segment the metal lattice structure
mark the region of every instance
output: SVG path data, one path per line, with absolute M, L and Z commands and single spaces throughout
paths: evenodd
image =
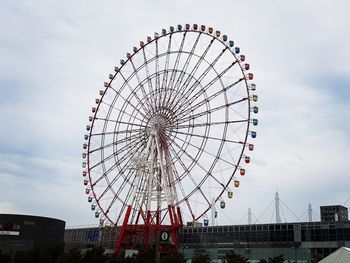
M 252 118 L 252 113 L 258 113 L 258 107 L 253 104 L 259 97 L 250 93 L 257 87 L 250 82 L 254 76 L 249 71 L 250 65 L 245 62 L 245 57 L 228 37 L 209 27 L 188 24 L 184 26 L 178 25 L 148 38 L 120 61 L 120 67 L 116 67 L 101 91 L 89 119 L 83 155 L 83 175 L 89 202 L 101 224 L 108 222 L 113 225 L 121 226 L 116 251 L 123 245 L 141 243 L 146 247 L 157 239 L 160 231 L 170 231 L 170 243 L 178 247 L 177 230 L 182 227 L 184 221 L 195 221 L 204 216 L 204 225 L 208 225 L 207 211 L 219 201 L 221 208 L 225 208 L 225 198 L 232 199 L 234 187 L 240 186 L 237 174 L 246 175 L 242 163 L 250 163 L 250 158 L 245 152 L 253 150 L 254 145 L 248 142 L 249 137 L 256 138 L 256 132 L 250 129 L 251 125 L 257 125 L 259 120 Z M 140 240 L 136 237 L 130 238 L 128 243 L 127 236 L 143 236 Z

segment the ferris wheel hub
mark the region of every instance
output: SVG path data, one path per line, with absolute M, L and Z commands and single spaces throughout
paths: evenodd
M 151 131 L 154 131 L 158 133 L 159 134 L 164 133 L 166 129 L 167 125 L 167 121 L 164 117 L 158 116 L 150 120 L 151 127 Z

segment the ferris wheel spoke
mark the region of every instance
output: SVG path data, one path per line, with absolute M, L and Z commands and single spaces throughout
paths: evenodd
M 104 118 L 94 118 L 97 120 L 104 120 L 106 122 L 111 122 L 119 124 L 124 124 L 128 125 L 137 126 L 145 129 L 150 127 L 143 125 L 140 124 L 127 122 L 119 120 L 116 120 Z
M 129 113 L 127 111 L 116 108 L 115 106 L 107 103 L 103 101 L 102 102 L 102 103 L 114 109 L 119 111 L 121 113 L 129 116 L 130 117 L 134 118 L 142 122 L 143 122 L 143 120 L 137 117 L 136 116 Z M 134 111 L 136 111 L 137 108 L 133 106 Z M 130 103 L 129 105 L 131 105 Z M 105 118 L 104 120 L 106 120 Z M 101 118 L 100 119 L 101 121 Z
M 191 80 L 192 76 L 194 76 L 196 73 L 200 65 L 205 59 L 204 59 L 207 54 L 209 51 L 213 43 L 215 38 L 213 38 L 210 42 L 208 46 L 206 48 L 204 52 L 200 55 L 199 59 L 192 70 L 188 75 L 184 83 L 180 89 L 180 92 L 185 91 L 187 88 Z
M 140 106 L 145 112 L 147 114 L 149 114 L 149 109 L 147 109 L 144 105 L 144 104 L 135 91 L 130 85 L 129 83 L 123 74 L 119 71 L 120 76 L 121 76 L 126 84 L 126 86 L 128 86 L 130 91 L 136 99 L 138 102 Z M 132 105 L 132 103 L 129 104 Z M 136 106 L 133 107 L 136 108 Z
M 203 151 L 203 153 L 205 153 L 217 159 L 218 160 L 222 161 L 230 165 L 234 166 L 235 165 L 230 162 L 222 158 L 217 155 L 215 155 L 203 149 L 202 148 L 195 145 L 178 137 L 175 139 L 177 139 L 184 142 L 185 143 L 186 143 L 195 148 L 201 151 Z M 174 140 L 173 142 L 178 146 L 176 142 Z M 226 135 L 225 136 L 226 138 Z
M 116 194 L 113 188 L 112 187 L 112 186 L 109 187 L 110 183 L 99 196 L 97 199 L 97 201 L 101 201 L 102 199 L 109 190 L 113 191 L 114 198 L 113 198 L 110 206 L 108 207 L 107 211 L 108 213 L 108 209 L 112 206 L 112 203 L 115 198 L 118 199 L 119 199 L 119 194 L 121 193 L 117 194 Z M 127 180 L 123 180 L 121 184 L 121 186 L 122 184 L 124 188 L 125 187 L 127 183 Z M 132 173 L 133 171 L 131 170 L 127 173 Z M 120 201 L 122 201 L 121 199 Z
M 120 154 L 126 150 L 128 150 L 130 148 L 130 144 L 134 144 L 139 138 L 136 138 L 132 140 L 131 139 L 130 143 L 129 143 L 116 151 L 104 158 L 99 162 L 90 167 L 90 170 L 93 169 L 98 166 L 112 158 L 114 156 Z M 122 143 L 120 140 L 117 144 Z M 128 141 L 127 139 L 125 142 Z
M 182 112 L 178 114 L 182 116 L 187 114 L 193 110 L 200 107 L 209 101 L 213 100 L 215 98 L 221 94 L 226 92 L 233 87 L 245 79 L 243 78 L 240 79 L 232 84 L 216 92 L 207 98 L 197 103 L 193 106 L 192 107 L 182 111 Z M 192 100 L 190 101 L 192 102 L 187 105 L 192 105 L 190 104 L 200 96 L 195 96 L 194 100 Z M 203 89 L 204 90 L 208 88 L 209 86 L 206 85 Z
M 185 104 L 187 100 L 187 99 L 195 89 L 201 82 L 211 69 L 215 70 L 214 67 L 217 62 L 222 56 L 228 48 L 227 46 L 209 65 L 205 70 L 199 77 L 195 83 L 190 87 L 187 86 L 191 83 L 189 82 L 185 82 L 184 86 L 184 90 L 186 90 L 183 97 L 182 98 L 182 102 L 183 103 L 179 103 L 179 107 L 180 109 L 184 102 Z M 190 74 L 188 78 L 189 80 L 190 76 L 194 76 L 199 67 L 199 66 L 204 59 L 204 57 L 200 57 L 203 59 L 197 63 L 196 67 Z M 209 87 L 220 78 L 220 74 L 213 79 L 211 84 L 207 86 L 209 86 Z M 222 72 L 222 74 L 223 74 L 229 70 L 232 66 L 231 64 L 227 69 Z
M 115 183 L 118 179 L 119 177 L 123 175 L 125 167 L 129 164 L 136 153 L 142 146 L 142 144 L 138 147 L 133 147 L 131 151 L 126 154 L 132 155 L 131 156 L 126 163 L 121 169 L 117 169 L 119 170 L 119 174 L 115 177 L 113 179 L 111 183 L 111 185 Z M 123 157 L 118 160 L 118 162 L 115 162 L 106 172 L 105 168 L 104 171 L 102 175 L 94 182 L 90 185 L 94 186 L 99 182 L 111 172 L 116 168 L 126 159 L 127 155 L 124 155 Z M 91 171 L 91 169 L 88 170 Z M 103 166 L 103 163 L 102 164 Z
M 197 185 L 197 187 L 195 188 L 199 189 L 207 178 L 209 176 L 210 176 L 224 189 L 225 189 L 225 185 L 212 175 L 212 169 L 214 168 L 212 164 L 212 166 L 209 170 L 209 171 L 202 166 L 198 161 L 199 160 L 194 159 L 193 156 L 192 156 L 185 151 L 184 152 L 192 161 L 193 162 L 206 173 L 206 176 L 197 184 L 195 180 L 195 185 Z M 181 151 L 182 150 L 180 146 L 175 142 L 174 141 L 174 145 L 178 147 Z M 194 194 L 195 190 L 193 190 L 188 196 L 188 198 L 192 195 Z
M 181 109 L 183 105 L 190 105 L 203 94 L 206 94 L 206 92 L 209 88 L 213 86 L 214 83 L 221 79 L 221 77 L 229 71 L 237 62 L 237 60 L 232 63 L 227 67 L 219 74 L 216 73 L 216 76 L 207 84 L 196 93 L 197 94 L 191 95 L 191 94 L 196 88 L 207 74 L 211 68 L 212 69 L 215 70 L 214 67 L 215 64 L 223 54 L 226 50 L 225 48 L 220 54 L 209 66 L 206 70 L 197 80 L 188 90 L 184 95 L 183 98 L 192 98 L 186 101 L 184 99 L 182 104 L 180 103 L 177 109 Z M 226 92 L 226 88 L 223 88 L 222 91 Z M 184 110 L 188 109 L 187 108 L 186 106 L 183 110 Z M 181 110 L 180 112 L 180 116 L 182 114 Z M 209 100 L 206 96 L 206 100 Z
M 218 141 L 222 142 L 222 141 L 230 143 L 242 144 L 238 141 L 228 140 L 229 139 L 215 137 L 203 135 L 201 135 L 193 133 L 186 133 L 178 131 L 177 132 L 178 134 L 189 135 L 200 138 L 210 139 L 211 140 Z
M 146 73 L 147 82 L 148 82 L 149 93 L 152 93 L 153 91 L 152 81 L 151 80 L 149 71 L 148 64 L 149 63 L 146 56 L 145 49 L 142 49 L 143 56 L 144 62 Z
M 130 198 L 131 198 L 133 187 L 130 187 L 128 190 L 127 194 L 124 201 L 123 200 L 123 205 L 116 222 L 116 226 L 119 221 L 123 212 L 125 209 L 128 203 Z M 132 185 L 133 185 L 136 179 L 136 177 L 135 175 L 132 183 Z M 134 207 L 133 211 L 136 211 L 136 208 Z M 122 189 L 121 187 L 120 189 Z
M 155 92 L 157 92 L 159 90 L 160 93 L 160 82 L 159 59 L 159 44 L 157 39 L 156 38 L 155 45 L 155 75 Z M 154 103 L 155 103 L 154 107 L 157 111 L 160 107 L 160 103 L 161 102 L 157 101 L 157 96 L 154 96 L 155 100 Z M 159 103 L 159 108 L 158 106 Z
M 170 79 L 169 85 L 168 86 L 170 90 L 173 90 L 173 87 L 177 72 L 178 72 L 178 68 L 182 52 L 183 52 L 183 49 L 187 33 L 187 31 L 185 31 L 183 35 L 183 37 L 178 51 L 177 54 L 175 62 Z M 167 103 L 164 105 L 168 105 L 168 103 L 171 97 L 169 95 Z
M 197 37 L 192 47 L 190 52 L 188 54 L 187 58 L 181 71 L 180 72 L 179 76 L 176 81 L 176 82 L 173 87 L 174 87 L 174 89 L 178 90 L 185 76 L 185 72 L 187 72 L 188 67 L 193 56 L 194 56 L 194 52 L 199 42 L 200 36 L 201 38 L 201 32 Z M 170 104 L 171 106 L 177 98 L 177 93 Z M 181 94 L 181 90 L 179 90 L 178 94 Z
M 132 161 L 134 156 L 142 146 L 142 143 L 138 148 L 134 147 L 134 151 L 131 151 L 129 152 L 131 156 L 130 158 L 125 158 L 125 154 L 122 158 L 120 158 L 119 162 L 116 162 L 100 177 L 98 181 L 100 181 L 103 177 L 107 176 L 110 172 L 120 165 L 125 159 L 129 159 L 128 160 L 121 169 L 117 169 L 119 170 L 119 173 L 115 176 L 106 189 L 106 190 L 111 189 L 115 182 L 122 176 L 124 177 L 124 171 Z M 124 179 L 125 182 L 130 182 L 127 176 Z M 93 183 L 92 186 L 95 186 L 97 183 L 97 181 Z M 128 175 L 130 172 L 129 170 L 129 172 Z M 123 158 L 124 156 L 124 160 Z
M 163 79 L 162 82 L 160 95 L 163 90 L 164 92 L 164 98 L 163 98 L 161 103 L 160 108 L 162 108 L 165 106 L 165 102 L 167 98 L 168 94 L 168 88 L 167 90 L 168 82 L 169 64 L 170 54 L 171 50 L 172 36 L 170 33 L 169 38 L 167 50 L 166 59 L 164 69 Z
M 197 185 L 196 181 L 193 177 L 190 171 L 190 168 L 185 165 L 182 160 L 177 154 L 176 151 L 172 145 L 170 145 L 170 150 L 173 152 L 176 159 L 179 163 L 184 171 L 189 177 L 193 184 L 197 187 Z M 193 210 L 189 202 L 189 194 L 186 195 L 183 188 L 180 177 L 179 176 L 177 170 L 176 172 L 176 176 L 178 180 L 180 187 L 181 185 L 181 190 L 186 204 L 189 209 L 190 212 L 193 219 L 195 219 L 195 214 L 194 216 Z
M 239 100 L 238 100 L 222 105 L 215 108 L 209 109 L 211 110 L 206 110 L 195 114 L 193 115 L 189 115 L 188 117 L 184 118 L 180 119 L 182 120 L 177 123 L 179 124 L 192 120 L 194 120 L 201 117 L 212 113 L 225 108 L 227 107 L 227 108 L 234 105 L 242 102 L 248 100 L 248 98 L 243 98 Z M 243 118 L 245 117 L 243 116 L 242 116 Z
M 183 108 L 183 110 L 179 112 L 179 116 L 184 116 L 189 114 L 189 113 L 197 108 L 199 108 L 205 104 L 209 102 L 215 98 L 223 93 L 225 94 L 228 90 L 244 79 L 242 78 L 231 85 L 216 92 L 208 97 L 206 97 L 201 101 L 192 106 L 193 107 L 188 108 L 195 100 L 199 98 L 200 95 L 204 93 L 205 95 L 205 90 L 211 85 L 207 85 L 200 91 L 204 90 L 203 91 L 202 93 L 198 93 L 192 97 L 192 98 L 187 104 L 188 106 Z M 231 103 L 226 106 L 231 106 L 237 102 L 232 102 Z M 243 99 L 236 101 L 239 102 L 241 102 L 241 100 L 246 100 L 249 98 L 243 98 Z M 225 106 L 227 105 L 223 105 L 221 106 Z
M 131 106 L 134 110 L 135 111 L 137 111 L 142 117 L 147 118 L 145 114 L 146 112 L 147 115 L 147 111 L 145 111 L 145 113 L 142 113 L 138 107 L 136 105 L 132 104 L 128 98 L 124 98 L 124 96 L 122 96 L 120 92 L 119 92 L 111 85 L 110 84 L 109 88 L 116 93 L 118 98 L 120 98 L 126 103 Z M 121 110 L 116 108 L 120 113 L 121 111 Z
M 184 98 L 183 94 L 186 90 L 191 80 L 191 78 L 193 78 L 200 65 L 203 61 L 205 57 L 213 43 L 215 38 L 213 38 L 205 50 L 201 55 L 199 58 L 199 59 L 196 64 L 192 70 L 188 75 L 184 83 L 185 84 L 182 84 L 182 80 L 181 78 L 181 82 L 178 83 L 179 93 L 177 93 L 183 97 L 179 97 L 180 101 Z M 178 97 L 179 96 L 174 96 L 177 98 L 174 98 L 173 102 L 176 101 L 178 102 L 176 103 L 178 106 L 179 102 L 177 101 Z M 180 86 L 181 84 L 181 88 Z
M 151 104 L 150 103 L 147 99 L 147 94 L 143 84 L 142 83 L 142 82 L 139 76 L 138 71 L 135 66 L 133 61 L 131 59 L 130 61 L 131 63 L 135 73 L 135 75 L 139 84 L 137 85 L 139 85 L 142 92 L 143 97 L 145 100 L 145 102 L 150 110 L 152 111 L 155 109 L 153 109 Z
M 131 134 L 132 133 L 139 133 L 143 130 L 139 129 L 131 129 L 129 130 L 125 130 L 109 132 L 95 133 L 91 133 L 90 135 L 91 137 L 96 136 L 114 135 L 129 133 Z
M 183 198 L 182 200 L 184 200 L 190 212 L 193 219 L 195 219 L 195 217 L 193 211 L 187 198 L 186 199 L 186 194 L 183 186 L 179 175 L 176 169 L 174 168 L 173 171 L 175 175 L 175 177 L 178 183 L 178 185 L 182 194 Z M 180 204 L 178 200 L 177 206 L 178 205 Z M 177 156 L 176 154 L 175 152 L 175 156 Z M 172 166 L 174 167 L 176 166 Z
M 121 193 L 122 189 L 124 189 L 124 187 L 126 187 L 128 181 L 127 180 L 123 180 L 120 187 L 117 192 L 114 193 L 114 196 L 112 200 L 107 208 L 106 212 L 108 213 L 111 207 L 112 207 L 116 200 L 119 200 L 120 202 L 124 202 L 124 200 L 121 200 L 119 197 Z M 105 189 L 98 198 L 97 200 L 100 201 L 103 197 L 112 187 L 106 187 Z M 134 171 L 133 170 L 129 170 L 128 174 L 132 174 L 129 176 L 131 177 Z
M 129 145 L 130 149 L 130 151 L 126 152 L 122 157 L 117 159 L 117 161 L 118 165 L 122 164 L 125 160 L 134 158 L 134 156 L 138 150 L 144 146 L 144 142 L 143 141 L 139 141 L 133 145 Z M 128 164 L 129 160 L 126 164 Z M 123 169 L 125 167 L 124 165 Z
M 131 140 L 135 137 L 135 138 L 139 138 L 138 139 L 143 137 L 144 136 L 139 134 L 135 134 L 128 137 L 124 138 L 120 140 L 116 141 L 113 142 L 105 145 L 103 145 L 95 149 L 91 150 L 89 150 L 89 154 L 93 153 L 97 151 L 101 151 L 102 150 L 118 144 L 127 142 Z
M 167 128 L 175 128 L 179 130 L 184 129 L 200 127 L 209 126 L 222 125 L 227 124 L 238 123 L 242 123 L 250 121 L 247 119 L 242 119 L 240 120 L 232 120 L 216 122 L 209 122 L 211 123 L 206 122 L 193 124 L 172 126 L 167 126 Z

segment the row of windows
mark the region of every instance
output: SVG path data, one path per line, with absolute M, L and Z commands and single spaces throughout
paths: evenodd
M 294 233 L 293 229 L 288 231 L 262 231 L 240 232 L 228 232 L 219 234 L 207 233 L 201 233 L 193 234 L 195 233 L 189 234 L 190 233 L 184 234 L 180 234 L 180 243 L 217 243 L 215 242 L 223 243 L 246 242 L 294 242 Z
M 220 243 L 245 242 L 295 242 L 294 230 L 278 231 L 258 231 L 236 232 L 227 232 L 219 233 L 221 232 L 211 233 L 180 233 L 180 243 L 214 243 L 218 242 Z M 298 231 L 301 236 L 301 242 L 314 241 L 350 241 L 350 228 L 344 228 L 342 229 L 322 229 L 304 230 Z
M 293 230 L 293 225 L 291 224 L 283 224 L 279 225 L 254 225 L 232 226 L 227 226 L 205 227 L 185 227 L 184 229 L 180 230 L 180 233 L 212 233 L 219 232 L 217 233 L 230 232 L 238 232 L 257 231 L 261 231 L 282 230 Z
M 302 241 L 350 241 L 350 228 L 346 228 L 342 229 L 322 229 L 306 230 L 302 230 L 301 233 Z

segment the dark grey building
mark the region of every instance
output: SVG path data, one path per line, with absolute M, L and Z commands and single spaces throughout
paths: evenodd
M 16 251 L 50 249 L 52 248 L 59 249 L 64 247 L 63 239 L 64 241 L 65 222 L 58 219 L 36 216 L 26 215 L 4 214 L 0 214 L 0 250 L 4 253 L 8 253 Z
M 324 222 L 333 222 L 337 221 L 344 222 L 348 221 L 348 210 L 346 207 L 339 205 L 333 205 L 329 206 L 321 206 L 320 209 L 321 221 Z
M 215 262 L 222 262 L 222 259 L 226 252 L 233 250 L 237 253 L 249 258 L 250 262 L 258 262 L 259 259 L 265 259 L 283 254 L 287 262 L 309 263 L 314 258 L 327 256 L 342 246 L 350 247 L 350 221 L 345 220 L 331 221 L 282 223 L 239 225 L 213 226 L 203 227 L 199 224 L 194 224 L 187 226 L 180 230 L 180 243 L 181 249 L 187 258 L 191 258 L 195 249 L 201 248 L 207 251 Z M 117 234 L 111 227 L 80 227 L 67 229 L 65 233 L 65 240 L 66 248 L 87 248 L 97 246 L 101 246 L 112 251 L 114 247 Z

